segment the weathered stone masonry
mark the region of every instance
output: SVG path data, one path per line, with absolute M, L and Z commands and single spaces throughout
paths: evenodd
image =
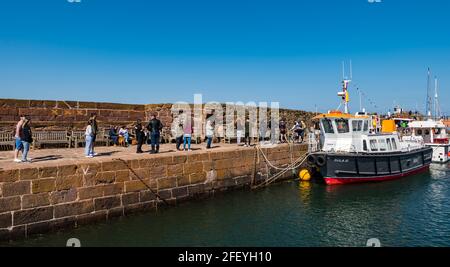
M 70 129 L 79 130 L 85 127 L 91 113 L 97 113 L 100 127 L 131 125 L 135 123 L 137 119 L 148 120 L 151 114 L 156 113 L 168 130 L 173 120 L 171 109 L 173 104 L 151 104 L 143 105 L 87 102 L 67 101 L 33 100 L 0 99 L 0 130 L 6 130 L 11 131 L 19 118 L 19 115 L 24 114 L 29 115 L 32 120 L 33 128 L 44 129 Z M 291 126 L 295 120 L 302 119 L 307 123 L 314 115 L 313 113 L 294 110 L 280 109 L 280 118 L 286 118 Z
M 18 169 L 0 169 L 0 240 L 19 239 L 32 235 L 60 229 L 71 228 L 86 224 L 105 221 L 115 217 L 125 216 L 138 212 L 155 210 L 157 203 L 155 196 L 129 170 L 125 163 L 117 160 L 98 159 L 94 161 L 85 161 L 45 167 L 33 167 L 33 165 Z M 231 189 L 242 188 L 249 185 L 254 177 L 257 182 L 265 178 L 266 164 L 257 156 L 254 148 L 237 148 L 232 150 L 222 151 L 196 152 L 180 155 L 143 155 L 123 160 L 153 189 L 171 204 Z M 292 162 L 288 144 L 275 147 L 262 149 L 275 166 L 285 166 Z M 296 160 L 304 151 L 305 147 L 296 144 L 292 156 Z M 288 172 L 284 178 L 290 178 L 292 174 Z

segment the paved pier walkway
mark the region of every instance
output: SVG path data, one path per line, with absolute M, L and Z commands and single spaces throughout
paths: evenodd
M 192 144 L 191 147 L 192 151 L 177 151 L 174 143 L 161 145 L 160 152 L 159 154 L 149 154 L 150 147 L 144 145 L 143 149 L 145 153 L 141 154 L 136 154 L 136 146 L 132 146 L 127 148 L 123 147 L 107 147 L 99 146 L 95 148 L 95 152 L 99 154 L 99 155 L 93 158 L 86 158 L 84 154 L 84 148 L 70 148 L 72 149 L 63 148 L 31 150 L 28 157 L 32 158 L 32 163 L 17 163 L 13 162 L 14 155 L 12 151 L 0 151 L 0 169 L 17 169 L 33 167 L 43 167 L 82 163 L 89 162 L 98 162 L 109 161 L 112 159 L 119 158 L 128 160 L 153 157 L 161 157 L 179 155 L 201 154 L 208 151 L 215 152 L 238 150 L 255 149 L 236 145 L 238 144 L 213 144 L 213 148 L 209 150 L 206 149 L 206 144 Z

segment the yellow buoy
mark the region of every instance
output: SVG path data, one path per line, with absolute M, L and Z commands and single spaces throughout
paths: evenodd
M 311 179 L 311 175 L 308 169 L 302 169 L 299 174 L 299 177 L 301 181 L 310 181 Z

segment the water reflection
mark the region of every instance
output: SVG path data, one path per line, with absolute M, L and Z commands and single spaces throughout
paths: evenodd
M 64 246 L 68 238 L 75 237 L 82 239 L 83 245 L 107 246 L 115 245 L 124 246 L 136 245 L 143 246 L 329 246 L 365 246 L 368 239 L 379 238 L 383 246 L 450 246 L 450 166 L 432 166 L 431 172 L 390 182 L 337 186 L 329 186 L 313 182 L 300 182 L 296 181 L 274 185 L 264 190 L 254 191 L 240 191 L 214 196 L 214 198 L 191 202 L 159 212 L 129 217 L 99 225 L 84 227 L 72 232 L 45 235 L 41 237 L 9 244 L 16 246 Z
M 311 182 L 307 181 L 300 181 L 299 184 L 299 196 L 304 206 L 308 206 L 310 205 L 311 197 L 312 186 Z

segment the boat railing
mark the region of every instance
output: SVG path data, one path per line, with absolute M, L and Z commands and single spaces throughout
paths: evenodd
M 403 136 L 401 140 L 404 142 L 413 143 L 424 144 L 424 139 L 420 136 Z
M 320 151 L 320 142 L 318 140 L 318 136 L 314 133 L 309 133 L 308 136 L 308 153 L 312 153 Z

